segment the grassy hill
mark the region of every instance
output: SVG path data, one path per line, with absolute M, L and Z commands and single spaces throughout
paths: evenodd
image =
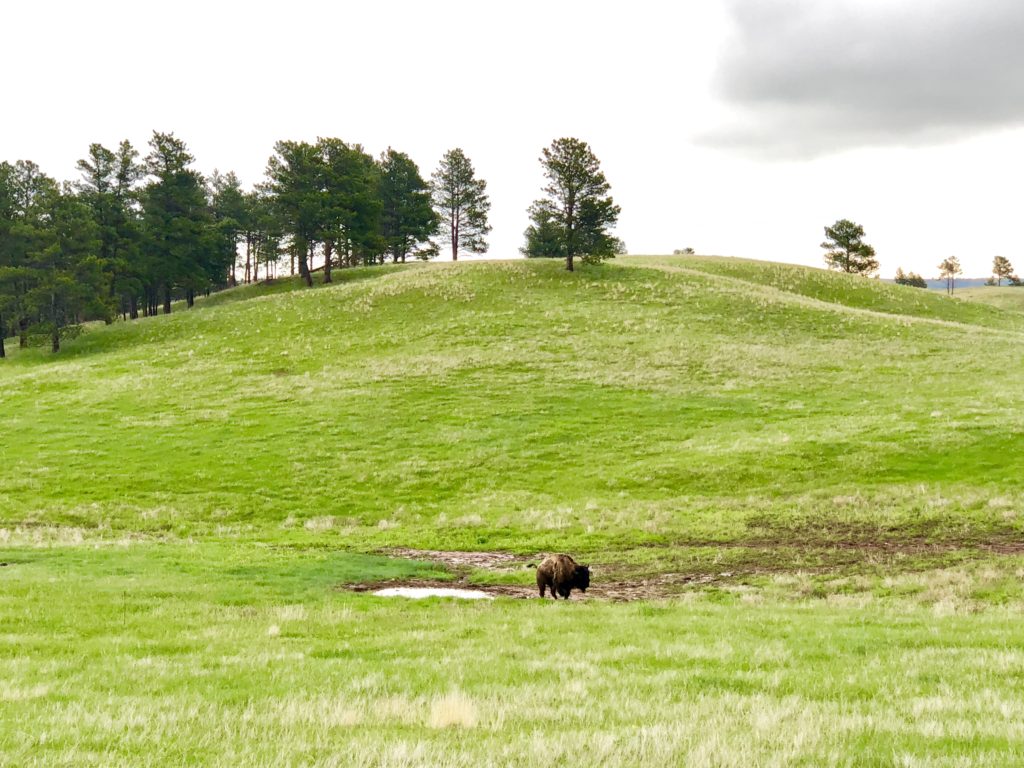
M 1024 313 L 809 268 L 709 257 L 624 258 L 569 275 L 553 262 L 502 262 L 341 271 L 336 285 L 307 290 L 287 281 L 217 294 L 187 312 L 91 329 L 56 356 L 32 348 L 0 363 L 0 502 L 1 616 L 10 633 L 0 670 L 31 729 L 0 714 L 0 747 L 14 764 L 137 764 L 162 745 L 177 762 L 329 764 L 332 753 L 357 745 L 365 765 L 511 765 L 588 751 L 598 764 L 1009 765 L 1020 753 L 1013 685 L 1021 657 L 1022 447 L 1024 443 Z M 528 585 L 536 556 L 547 551 L 570 551 L 595 565 L 595 586 L 640 584 L 654 603 L 555 605 L 501 599 L 487 605 L 396 604 L 343 589 L 351 583 L 457 577 L 481 584 Z M 429 551 L 483 551 L 512 557 L 513 566 L 444 570 Z M 990 709 L 1011 713 L 993 726 Z M 217 744 L 200 736 L 212 722 Z
M 1018 287 L 1001 287 L 988 286 L 958 290 L 955 295 L 962 300 L 982 303 L 1002 309 L 1018 312 L 1024 312 L 1024 292 Z

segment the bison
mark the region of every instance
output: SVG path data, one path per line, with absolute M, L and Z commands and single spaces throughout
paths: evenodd
M 564 599 L 569 599 L 571 590 L 575 588 L 585 592 L 590 583 L 590 573 L 588 565 L 579 565 L 569 555 L 559 554 L 546 557 L 537 568 L 536 578 L 541 598 L 545 597 L 546 588 L 550 588 L 552 598 L 557 599 L 559 595 Z

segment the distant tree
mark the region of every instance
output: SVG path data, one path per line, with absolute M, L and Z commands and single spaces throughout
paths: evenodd
M 1008 277 L 1008 284 L 1011 286 L 1018 287 L 1024 285 L 1021 278 L 1015 274 Z
M 138 299 L 147 280 L 140 262 L 141 231 L 138 207 L 139 197 L 138 185 L 146 171 L 138 161 L 138 153 L 129 141 L 122 141 L 115 152 L 97 144 L 90 145 L 88 156 L 78 161 L 77 167 L 82 178 L 74 185 L 80 197 L 91 209 L 100 240 L 99 256 L 110 277 L 110 292 L 117 302 L 115 308 L 131 319 L 138 318 Z
M 628 250 L 626 244 L 623 239 L 615 237 L 617 238 L 613 238 L 614 251 L 614 255 L 628 255 Z
M 55 200 L 61 194 L 56 181 L 42 173 L 39 167 L 31 161 L 19 161 L 14 164 L 0 163 L 0 314 L 6 319 L 4 324 L 19 337 L 19 347 L 28 347 L 29 334 L 41 321 L 38 302 L 33 299 L 32 292 L 37 288 L 41 278 L 39 256 L 48 246 L 52 238 L 52 218 Z
M 415 162 L 406 154 L 389 148 L 380 158 L 381 231 L 384 247 L 394 262 L 405 262 L 407 256 L 425 246 L 437 230 L 440 218 L 433 208 L 430 188 L 423 179 Z
M 951 256 L 940 263 L 939 267 L 940 273 L 940 277 L 946 280 L 948 294 L 951 295 L 955 292 L 955 278 L 963 272 L 959 261 L 956 256 Z
M 151 179 L 141 192 L 145 256 L 148 262 L 150 314 L 155 313 L 156 305 L 162 300 L 164 314 L 170 313 L 174 288 L 182 288 L 188 305 L 192 305 L 196 292 L 225 281 L 230 257 L 224 253 L 223 239 L 215 223 L 207 196 L 206 183 L 202 175 L 190 167 L 194 160 L 185 143 L 170 133 L 154 132 L 145 164 Z
M 305 142 L 280 141 L 275 144 L 274 153 L 269 159 L 266 172 L 268 179 L 267 187 L 280 221 L 291 239 L 294 254 L 298 257 L 300 275 L 309 287 L 313 285 L 309 265 L 309 258 L 318 236 L 323 232 L 322 189 L 324 169 L 320 147 Z
M 575 138 L 562 138 L 554 141 L 549 148 L 545 148 L 540 159 L 548 182 L 543 191 L 547 197 L 535 202 L 529 209 L 532 223 L 525 233 L 526 243 L 522 250 L 528 256 L 548 256 L 556 241 L 560 255 L 566 259 L 566 270 L 573 271 L 575 257 L 579 256 L 586 260 L 600 260 L 614 255 L 616 241 L 609 231 L 617 222 L 620 210 L 610 195 L 610 187 L 597 159 L 587 143 Z
M 431 189 L 434 208 L 439 218 L 441 238 L 450 245 L 453 261 L 457 261 L 460 250 L 475 253 L 485 253 L 487 248 L 486 236 L 491 230 L 488 220 L 490 201 L 486 191 L 486 182 L 482 179 L 477 179 L 471 162 L 460 148 L 455 148 L 445 153 L 431 179 Z
M 15 167 L 7 162 L 0 162 L 0 358 L 6 358 L 5 339 L 9 334 L 13 334 L 13 327 L 9 321 L 17 314 L 19 277 L 16 265 L 16 252 L 13 234 L 17 209 L 14 189 Z
M 681 249 L 676 249 L 673 251 L 673 255 L 695 255 L 695 250 L 691 247 L 686 247 Z
M 826 240 L 820 246 L 826 250 L 825 261 L 829 268 L 853 274 L 870 275 L 878 270 L 879 263 L 875 257 L 875 249 L 863 241 L 865 232 L 863 227 L 849 220 L 841 219 L 825 229 Z
M 336 251 L 342 264 L 353 265 L 360 259 L 365 263 L 375 263 L 377 256 L 384 253 L 384 244 L 380 234 L 382 206 L 380 169 L 369 154 L 358 144 L 350 145 L 336 138 L 320 138 L 317 144 L 323 168 L 321 186 L 321 215 L 319 237 L 324 244 L 325 267 L 324 282 L 331 282 L 331 267 Z
M 1012 265 L 1006 257 L 1000 256 L 995 256 L 993 262 L 993 275 L 997 286 L 1001 285 L 1002 279 L 1008 279 L 1014 272 Z
M 211 210 L 220 240 L 217 247 L 229 269 L 225 278 L 229 284 L 235 284 L 235 270 L 238 259 L 238 246 L 251 230 L 249 201 L 236 175 L 232 171 L 222 175 L 216 168 L 209 179 Z
M 927 288 L 927 283 L 923 277 L 914 272 L 904 273 L 901 268 L 897 268 L 894 282 L 897 284 L 921 288 Z
M 108 281 L 103 262 L 98 255 L 101 244 L 98 227 L 88 206 L 66 189 L 48 199 L 49 208 L 48 223 L 40 249 L 30 254 L 29 267 L 33 274 L 32 286 L 26 295 L 26 306 L 38 319 L 35 331 L 49 335 L 53 353 L 59 352 L 61 339 L 66 333 L 76 333 L 83 315 L 105 316 L 109 310 L 106 303 L 109 299 Z

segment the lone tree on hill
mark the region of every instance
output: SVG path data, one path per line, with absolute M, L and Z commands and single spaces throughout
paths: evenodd
M 940 277 L 945 279 L 947 284 L 947 292 L 950 296 L 954 293 L 956 276 L 962 274 L 962 269 L 957 256 L 951 256 L 940 263 L 939 267 L 940 273 Z
M 615 255 L 617 241 L 608 230 L 616 225 L 621 210 L 609 195 L 610 187 L 597 159 L 587 143 L 575 138 L 562 138 L 554 141 L 550 147 L 543 150 L 541 160 L 548 183 L 543 190 L 547 198 L 534 202 L 528 210 L 533 223 L 525 231 L 526 243 L 522 251 L 527 257 L 565 257 L 567 271 L 573 271 L 575 257 L 579 256 L 586 261 L 598 261 Z
M 440 236 L 451 245 L 453 261 L 457 261 L 459 250 L 483 254 L 487 249 L 486 236 L 491 230 L 488 220 L 490 201 L 486 192 L 486 180 L 475 178 L 475 172 L 471 162 L 460 148 L 455 148 L 445 153 L 440 162 L 438 169 L 432 174 L 431 189 L 434 208 L 440 219 Z
M 1014 273 L 1012 265 L 1006 257 L 1000 256 L 995 256 L 993 262 L 993 277 L 995 277 L 997 286 L 1001 285 L 1002 279 L 1009 279 Z
M 921 288 L 927 288 L 927 283 L 922 276 L 914 272 L 904 273 L 902 268 L 897 268 L 894 281 L 897 284 Z
M 825 227 L 826 240 L 821 243 L 821 248 L 826 249 L 825 260 L 829 268 L 853 274 L 869 275 L 878 270 L 879 263 L 875 257 L 875 249 L 863 241 L 865 232 L 863 227 L 849 220 L 841 219 L 830 227 Z

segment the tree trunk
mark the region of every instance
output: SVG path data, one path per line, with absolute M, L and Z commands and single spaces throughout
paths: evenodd
M 59 328 L 55 327 L 52 333 L 52 352 L 57 354 L 60 350 L 60 335 Z
M 566 269 L 571 272 L 574 271 L 573 253 L 569 252 L 566 257 Z
M 6 355 L 4 343 L 4 339 L 6 332 L 5 328 L 4 328 L 2 315 L 0 315 L 0 359 L 6 358 Z
M 193 289 L 190 288 L 186 290 L 186 297 L 187 307 L 191 309 L 194 305 L 195 299 L 195 294 Z
M 163 303 L 164 307 L 164 314 L 170 314 L 172 310 L 171 303 L 172 303 L 171 290 L 170 285 L 164 285 L 164 299 Z
M 451 228 L 452 261 L 457 261 L 458 256 L 459 234 L 459 227 L 457 218 L 453 218 Z
M 332 256 L 334 245 L 332 241 L 328 240 L 324 244 L 325 263 L 324 264 L 324 283 L 328 284 L 332 283 Z
M 138 319 L 138 313 L 137 298 L 134 293 L 129 296 L 129 317 L 133 320 Z
M 251 262 L 252 240 L 251 236 L 246 236 L 246 252 L 245 275 L 244 280 L 246 284 L 251 283 Z
M 28 337 L 27 332 L 28 326 L 28 322 L 27 318 L 21 318 L 19 321 L 19 348 L 24 349 L 28 349 Z
M 308 287 L 312 287 L 313 283 L 309 267 L 309 262 L 313 247 L 311 243 L 308 248 L 304 247 L 299 251 L 299 269 L 300 275 Z
M 290 272 L 291 276 L 295 276 L 295 264 L 296 260 L 295 251 L 297 250 L 294 246 L 290 254 Z

